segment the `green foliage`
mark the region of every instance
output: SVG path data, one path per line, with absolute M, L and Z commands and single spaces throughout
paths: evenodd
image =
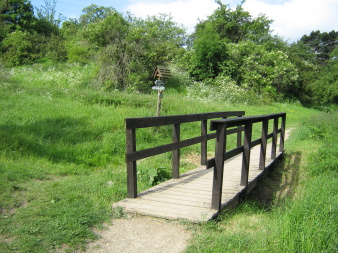
M 319 65 L 326 65 L 329 60 L 331 59 L 330 55 L 338 45 L 337 39 L 338 37 L 338 32 L 334 31 L 334 30 L 328 33 L 326 32 L 321 33 L 318 29 L 317 31 L 312 31 L 309 35 L 305 35 L 299 40 L 308 46 L 310 51 L 310 52 L 316 56 L 316 60 Z
M 80 24 L 85 26 L 90 24 L 93 23 L 97 23 L 103 20 L 107 17 L 114 13 L 116 13 L 115 9 L 111 7 L 104 7 L 93 4 L 87 7 L 82 10 L 82 14 L 79 19 Z
M 181 69 L 177 66 L 173 65 L 170 65 L 169 67 L 170 71 L 171 69 L 172 77 L 167 80 L 166 83 L 166 91 L 175 91 L 181 93 L 185 93 L 188 86 L 192 85 L 194 81 L 193 80 L 188 73 L 188 72 Z
M 338 104 L 338 58 L 337 60 L 338 54 L 338 48 L 336 48 L 331 55 L 332 55 L 332 60 L 328 60 L 326 65 L 324 69 L 322 69 L 319 78 L 311 83 L 309 86 L 313 94 L 313 98 L 321 104 L 329 104 L 333 103 Z
M 145 91 L 150 89 L 151 85 L 149 85 L 151 70 L 156 66 L 169 62 L 179 55 L 183 41 L 184 34 L 184 30 L 174 23 L 171 16 L 161 15 L 158 17 L 149 17 L 145 20 L 130 17 L 129 23 L 122 21 L 115 25 L 113 21 L 109 21 L 109 24 L 114 24 L 116 33 L 111 29 L 107 31 L 105 36 L 110 38 L 108 44 L 101 44 L 102 48 L 100 55 L 100 59 L 101 65 L 98 80 L 106 88 L 133 91 Z M 108 22 L 108 16 L 103 22 Z M 100 34 L 99 38 L 103 38 Z M 122 29 L 118 30 L 119 26 Z
M 258 45 L 251 42 L 247 41 L 236 44 L 230 44 L 229 47 L 230 57 L 235 64 L 237 73 L 232 74 L 239 83 L 238 84 L 244 87 L 251 88 L 260 93 L 264 92 L 269 94 L 272 98 L 276 100 L 278 94 L 288 94 L 290 90 L 294 89 L 297 83 L 298 77 L 298 73 L 296 68 L 290 61 L 287 54 L 285 52 L 273 50 L 269 51 L 263 46 Z M 227 71 L 231 73 L 231 70 Z
M 56 15 L 56 0 L 44 0 L 44 4 L 46 4 L 40 7 L 42 8 L 36 8 L 37 15 L 36 13 L 36 15 L 39 20 L 43 20 L 50 24 L 52 28 L 53 27 L 60 27 L 61 23 L 66 19 L 62 14 L 59 14 L 57 18 Z
M 214 78 L 218 76 L 223 70 L 223 66 L 228 58 L 227 48 L 225 43 L 221 39 L 219 35 L 213 31 L 213 29 L 209 23 L 206 23 L 203 29 L 197 30 L 198 32 L 196 38 L 194 39 L 193 46 L 194 51 L 188 63 L 189 69 L 190 74 L 198 80 L 203 80 L 207 78 Z
M 33 12 L 33 7 L 29 1 L 19 1 L 7 0 L 0 3 L 0 42 L 1 58 L 5 65 L 14 66 L 33 63 L 43 59 L 49 59 L 55 62 L 66 61 L 87 64 L 93 61 L 97 62 L 99 70 L 94 85 L 105 90 L 124 90 L 130 92 L 150 92 L 152 84 L 151 70 L 156 66 L 163 65 L 179 66 L 185 80 L 175 77 L 168 82 L 177 91 L 185 91 L 186 84 L 180 87 L 181 83 L 187 82 L 191 84 L 192 80 L 206 82 L 219 76 L 228 76 L 249 94 L 259 93 L 265 98 L 275 101 L 286 99 L 307 104 L 314 103 L 324 105 L 337 102 L 337 51 L 335 53 L 337 32 L 322 33 L 318 31 L 303 36 L 299 42 L 289 45 L 279 37 L 271 35 L 270 30 L 271 21 L 264 15 L 254 17 L 242 8 L 243 2 L 234 9 L 216 0 L 219 6 L 207 20 L 198 23 L 192 36 L 187 37 L 185 29 L 174 21 L 171 15 L 163 14 L 142 19 L 129 14 L 125 16 L 111 7 L 98 6 L 93 4 L 85 8 L 79 20 L 73 19 L 65 20 L 61 13 L 56 17 L 56 0 L 45 0 L 45 5 L 36 9 L 36 18 Z
M 168 172 L 166 168 L 140 168 L 138 171 L 138 175 L 140 179 L 146 182 L 150 186 L 154 186 L 171 178 L 171 176 L 169 172 Z
M 29 0 L 3 0 L 0 4 L 0 20 L 1 28 L 6 27 L 8 24 L 9 28 L 8 31 L 11 32 L 19 30 L 23 31 L 27 31 L 31 29 L 35 22 L 34 15 L 33 7 Z M 2 38 L 0 36 L 0 43 Z
M 9 34 L 2 42 L 2 46 L 5 52 L 2 56 L 7 66 L 15 66 L 30 63 L 41 57 L 43 54 L 43 43 L 41 43 L 44 38 L 36 33 L 32 34 L 28 32 L 18 31 Z
M 93 23 L 89 23 L 82 31 L 82 36 L 95 46 L 100 48 L 105 47 L 109 45 L 111 46 L 116 44 L 120 45 L 120 42 L 124 40 L 126 34 L 128 29 L 128 23 L 124 19 L 120 13 L 113 12 L 99 22 Z
M 203 101 L 212 102 L 217 101 L 221 101 L 226 102 L 230 104 L 242 104 L 246 105 L 263 104 L 267 104 L 272 102 L 269 96 L 265 96 L 261 94 L 257 94 L 251 90 L 245 89 L 239 86 L 230 78 L 226 76 L 218 76 L 216 79 L 207 81 L 205 83 L 201 82 L 196 82 L 187 87 L 187 96 L 193 98 Z
M 267 19 L 263 14 L 256 18 L 252 17 L 249 12 L 245 11 L 244 10 L 241 4 L 237 6 L 235 10 L 231 10 L 228 6 L 218 0 L 215 1 L 220 5 L 208 19 L 207 21 L 201 22 L 196 29 L 197 35 L 204 23 L 210 23 L 213 28 L 215 33 L 219 35 L 222 40 L 224 39 L 227 42 L 237 43 L 241 41 L 249 39 L 249 40 L 257 42 L 262 40 L 269 34 L 270 30 L 270 25 L 272 21 Z

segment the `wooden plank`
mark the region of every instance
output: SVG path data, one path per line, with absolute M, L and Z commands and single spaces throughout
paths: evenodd
M 234 157 L 243 152 L 244 148 L 245 147 L 242 146 L 238 147 L 229 151 L 224 154 L 224 158 L 225 160 L 229 160 L 230 158 Z M 215 158 L 212 158 L 207 161 L 206 169 L 209 169 L 215 166 Z
M 263 121 L 265 119 L 274 119 L 286 115 L 286 113 L 274 113 L 276 114 L 272 114 L 253 116 L 241 117 L 225 119 L 212 120 L 210 124 L 210 129 L 212 130 L 216 130 L 219 123 L 223 124 L 226 123 L 228 127 L 234 127 L 243 125 L 247 122 L 249 121 L 253 123 L 255 123 Z
M 127 162 L 134 161 L 149 157 L 176 150 L 187 147 L 192 145 L 202 143 L 200 142 L 205 141 L 205 136 L 199 136 L 197 137 L 196 137 L 163 145 L 152 148 L 142 150 L 133 152 L 127 152 L 126 156 L 126 160 Z M 231 134 L 235 133 L 239 130 L 237 129 L 231 129 L 227 131 L 227 134 Z M 208 140 L 214 138 L 215 138 L 216 134 L 210 134 L 206 136 Z
M 167 116 L 153 117 L 131 118 L 126 118 L 125 121 L 126 129 L 132 129 L 139 128 L 152 127 L 168 125 L 179 124 L 199 121 L 218 118 L 227 117 L 233 117 L 246 115 L 244 111 L 227 111 L 225 112 L 202 113 L 196 114 L 177 115 Z

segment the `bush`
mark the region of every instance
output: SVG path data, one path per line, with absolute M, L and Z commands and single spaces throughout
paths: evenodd
M 3 58 L 6 66 L 17 66 L 23 64 L 31 63 L 38 58 L 42 57 L 44 49 L 44 45 L 45 37 L 41 35 L 36 34 L 32 34 L 28 32 L 16 31 L 9 34 L 2 42 L 2 46 L 4 50 Z
M 254 91 L 250 89 L 245 89 L 237 85 L 230 77 L 224 76 L 220 76 L 213 80 L 209 80 L 205 82 L 196 82 L 192 85 L 188 86 L 187 92 L 187 96 L 198 99 L 204 101 L 222 101 L 230 103 L 239 104 L 245 104 L 249 105 L 258 104 L 267 104 L 273 101 L 268 97 L 254 93 Z

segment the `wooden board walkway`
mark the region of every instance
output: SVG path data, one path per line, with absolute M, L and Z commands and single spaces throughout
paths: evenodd
M 122 207 L 125 212 L 135 213 L 150 216 L 172 219 L 182 219 L 197 222 L 210 220 L 218 215 L 217 210 L 211 208 L 212 189 L 213 179 L 213 168 L 206 170 L 204 165 L 199 167 L 181 175 L 179 179 L 171 179 L 147 190 L 139 194 L 137 198 L 128 198 L 113 204 L 113 207 Z M 267 149 L 266 170 L 258 170 L 259 165 L 260 145 L 251 149 L 251 157 L 249 173 L 249 182 L 246 190 L 240 183 L 242 160 L 242 154 L 236 156 L 226 161 L 225 160 L 222 197 L 222 209 L 232 209 L 238 204 L 242 195 L 251 191 L 256 185 L 259 178 L 269 170 L 271 164 L 279 159 L 274 160 L 270 159 L 271 144 L 268 144 Z M 277 152 L 277 157 L 281 156 L 282 152 Z

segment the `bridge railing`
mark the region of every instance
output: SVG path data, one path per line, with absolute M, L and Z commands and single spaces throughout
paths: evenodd
M 229 159 L 243 152 L 241 177 L 240 182 L 241 186 L 247 187 L 248 182 L 250 159 L 250 152 L 253 147 L 257 145 L 261 145 L 260 153 L 259 168 L 261 171 L 265 168 L 267 141 L 272 137 L 271 159 L 275 159 L 277 150 L 277 139 L 279 132 L 280 134 L 279 152 L 283 152 L 284 148 L 286 113 L 278 113 L 272 114 L 237 118 L 212 120 L 210 124 L 210 130 L 216 130 L 216 140 L 215 157 L 207 161 L 207 168 L 214 167 L 212 197 L 211 208 L 218 210 L 220 212 L 222 211 L 221 207 L 223 175 L 224 169 L 224 161 Z M 228 128 L 239 127 L 244 126 L 244 144 L 236 148 L 226 152 L 226 143 Z M 262 122 L 261 138 L 252 141 L 252 130 L 253 124 Z M 268 128 L 269 120 L 273 120 L 273 125 L 272 132 L 268 134 Z M 278 128 L 278 124 L 280 117 L 281 119 L 280 129 Z
M 180 115 L 155 117 L 135 118 L 129 118 L 125 119 L 126 135 L 126 152 L 127 174 L 127 182 L 128 194 L 130 198 L 137 198 L 137 160 L 172 151 L 172 178 L 179 178 L 180 156 L 180 149 L 195 144 L 201 143 L 201 165 L 207 165 L 207 141 L 216 138 L 216 133 L 208 133 L 207 128 L 207 121 L 211 119 L 215 119 L 231 117 L 241 117 L 245 115 L 245 111 L 228 111 L 224 112 L 220 112 Z M 137 150 L 136 130 L 140 128 L 157 127 L 166 125 L 172 125 L 172 142 L 168 144 L 142 150 Z M 182 123 L 199 122 L 201 123 L 201 135 L 190 139 L 181 140 L 180 127 Z M 241 138 L 244 127 L 240 126 L 239 127 L 231 129 L 226 132 L 227 135 L 237 133 L 237 146 L 241 146 Z

